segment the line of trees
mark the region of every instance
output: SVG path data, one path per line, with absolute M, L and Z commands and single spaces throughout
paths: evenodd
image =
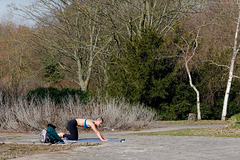
M 35 4 L 22 8 L 12 5 L 11 8 L 17 12 L 21 12 L 25 17 L 36 22 L 35 26 L 0 25 L 0 41 L 1 45 L 0 54 L 0 89 L 7 93 L 18 95 L 25 94 L 30 90 L 40 87 L 47 86 L 79 88 L 84 91 L 95 91 L 99 90 L 113 97 L 118 96 L 123 97 L 132 103 L 141 103 L 156 109 L 163 119 L 186 119 L 189 112 L 198 112 L 198 119 L 219 119 L 226 120 L 226 116 L 230 116 L 240 111 L 239 82 L 238 55 L 239 47 L 239 15 L 240 5 L 238 1 L 192 0 L 131 0 L 127 1 L 111 0 L 38 0 Z

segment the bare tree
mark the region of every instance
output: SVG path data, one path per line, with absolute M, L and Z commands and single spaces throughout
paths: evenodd
M 87 90 L 92 73 L 93 67 L 99 55 L 104 53 L 104 49 L 111 40 L 112 39 L 103 33 L 108 29 L 104 26 L 104 20 L 100 15 L 99 17 L 100 6 L 95 5 L 95 3 L 89 0 L 84 1 L 78 0 L 74 1 L 70 0 L 63 0 L 59 1 L 51 0 L 39 0 L 37 3 L 29 7 L 18 9 L 25 13 L 27 17 L 35 21 L 36 21 L 38 28 L 36 29 L 35 36 L 38 40 L 42 40 L 40 44 L 53 59 L 54 63 L 58 63 L 66 73 L 68 75 L 73 79 L 73 81 L 79 85 L 83 91 Z
M 33 54 L 34 50 L 31 45 L 31 34 L 29 34 L 33 31 L 29 28 L 24 26 L 11 24 L 13 25 L 8 25 L 4 27 L 5 29 L 5 34 L 2 40 L 1 44 L 1 48 L 0 50 L 1 54 L 0 59 L 1 57 L 0 66 L 1 74 L 0 76 L 1 86 L 4 90 L 10 94 L 18 95 L 23 93 L 27 91 L 30 85 L 29 81 L 34 78 L 34 74 L 40 67 L 40 63 L 38 58 Z
M 201 34 L 205 36 L 204 42 L 206 42 L 202 45 L 201 52 L 201 59 L 204 61 L 222 68 L 221 70 L 223 74 L 219 75 L 219 78 L 214 79 L 214 83 L 219 84 L 214 86 L 212 85 L 210 86 L 216 89 L 221 89 L 223 84 L 227 78 L 227 86 L 225 92 L 224 101 L 222 111 L 222 115 L 221 119 L 226 120 L 228 100 L 229 98 L 233 77 L 238 77 L 233 74 L 239 74 L 238 66 L 234 64 L 240 59 L 237 57 L 239 46 L 239 38 L 238 33 L 239 35 L 240 8 L 239 1 L 235 0 L 233 1 L 223 0 L 219 1 L 217 0 L 207 1 L 207 2 L 204 6 L 203 12 L 197 15 L 191 19 L 191 23 L 187 23 L 195 27 L 201 26 Z M 227 53 L 232 53 L 232 56 L 227 55 Z
M 197 33 L 197 34 L 194 40 L 195 42 L 192 47 L 191 44 L 182 36 L 183 41 L 185 42 L 185 46 L 186 46 L 185 48 L 181 47 L 178 44 L 177 47 L 182 51 L 183 55 L 182 56 L 184 60 L 185 68 L 186 69 L 189 80 L 189 83 L 192 88 L 193 88 L 196 93 L 197 110 L 197 114 L 198 120 L 201 120 L 201 116 L 200 103 L 200 94 L 198 90 L 194 84 L 193 83 L 191 73 L 189 67 L 189 63 L 195 55 L 196 54 L 196 50 L 198 47 L 199 29 Z
M 227 87 L 225 93 L 224 102 L 223 104 L 222 117 L 221 119 L 225 121 L 226 120 L 227 110 L 228 100 L 230 92 L 232 82 L 233 76 L 234 78 L 233 72 L 234 74 L 234 66 L 236 59 L 237 53 L 238 55 L 240 45 L 238 41 L 239 41 L 238 36 L 239 32 L 240 18 L 240 2 L 237 1 L 236 4 L 238 7 L 238 15 L 237 19 L 235 35 L 234 40 L 233 52 L 231 61 L 229 70 L 229 74 L 228 78 Z
M 204 2 L 204 0 L 160 0 L 162 1 L 156 0 L 130 0 L 126 1 L 126 0 L 121 1 L 117 0 L 106 0 L 103 2 L 106 8 L 105 13 L 112 25 L 115 30 L 116 41 L 123 36 L 131 40 L 133 36 L 140 33 L 140 30 L 149 27 L 153 27 L 161 33 L 166 33 L 171 30 L 176 21 L 180 20 L 183 16 L 190 12 L 195 12 L 198 5 Z

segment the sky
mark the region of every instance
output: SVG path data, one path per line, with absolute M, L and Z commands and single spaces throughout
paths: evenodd
M 18 24 L 23 24 L 21 23 L 25 24 L 30 23 L 25 21 L 20 17 L 14 14 L 11 14 L 10 9 L 7 7 L 8 5 L 13 3 L 17 5 L 15 6 L 24 6 L 29 5 L 35 1 L 37 0 L 0 0 L 0 20 L 1 24 L 3 22 L 12 21 Z

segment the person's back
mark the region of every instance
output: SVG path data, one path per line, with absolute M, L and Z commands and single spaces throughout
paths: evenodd
M 87 128 L 91 128 L 90 125 L 92 122 L 93 124 L 93 120 L 87 119 L 76 119 L 77 123 L 77 125 L 83 127 Z

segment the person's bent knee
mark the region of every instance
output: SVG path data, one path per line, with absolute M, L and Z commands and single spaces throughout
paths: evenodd
M 72 135 L 72 140 L 78 140 L 78 136 L 76 135 Z
M 78 136 L 76 135 L 71 135 L 65 134 L 64 133 L 63 138 L 67 138 L 69 140 L 78 140 Z

